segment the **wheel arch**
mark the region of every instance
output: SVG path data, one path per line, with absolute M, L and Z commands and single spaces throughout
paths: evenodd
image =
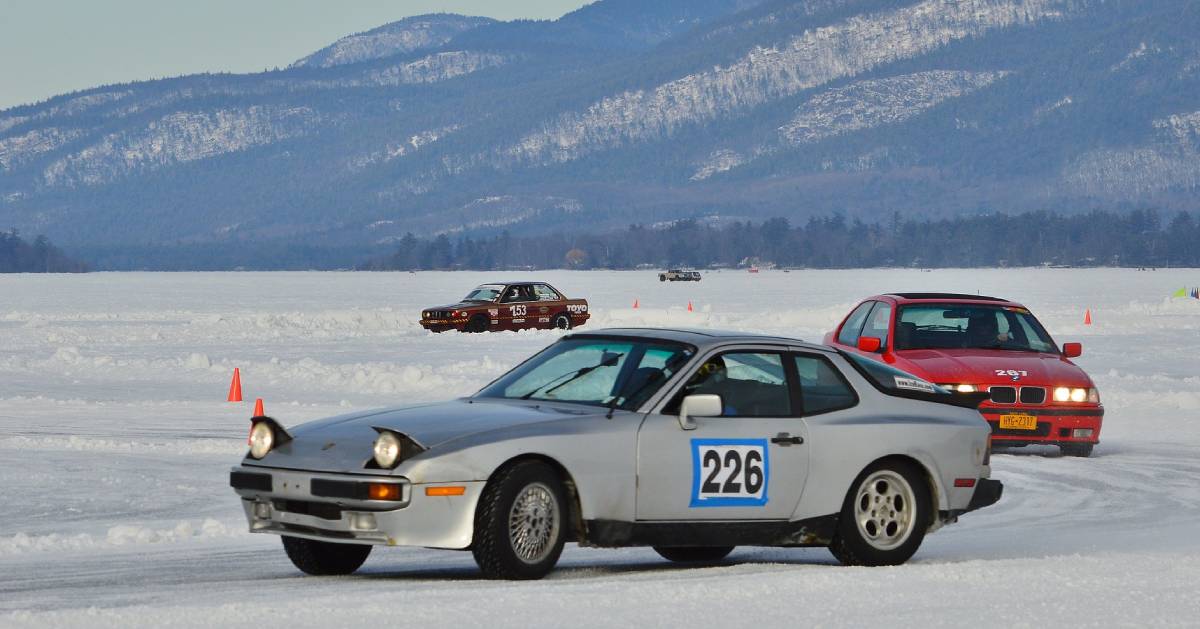
M 510 458 L 499 465 L 489 476 L 485 484 L 485 488 L 492 483 L 500 473 L 522 463 L 529 462 L 540 462 L 553 469 L 561 482 L 567 495 L 567 513 L 572 533 L 567 541 L 579 541 L 584 539 L 586 535 L 586 530 L 582 515 L 582 508 L 578 488 L 573 477 L 564 465 L 553 457 L 539 453 L 523 453 Z
M 846 490 L 847 498 L 853 492 L 867 470 L 879 464 L 889 462 L 898 462 L 911 466 L 919 472 L 924 483 L 929 492 L 931 507 L 927 516 L 927 527 L 937 526 L 939 508 L 942 493 L 935 473 L 922 461 L 918 458 L 907 454 L 889 454 L 878 458 L 870 462 L 860 470 Z

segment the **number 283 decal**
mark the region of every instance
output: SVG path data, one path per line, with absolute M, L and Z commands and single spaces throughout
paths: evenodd
M 769 464 L 767 439 L 692 439 L 691 443 L 693 468 L 690 507 L 764 506 L 768 500 Z

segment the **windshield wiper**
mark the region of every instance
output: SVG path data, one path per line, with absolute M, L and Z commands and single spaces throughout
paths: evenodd
M 606 418 L 611 419 L 617 407 L 627 401 L 636 399 L 638 395 L 652 385 L 665 382 L 668 377 L 668 371 L 672 376 L 680 365 L 686 362 L 691 357 L 691 353 L 681 353 L 668 362 L 650 378 L 635 390 L 628 395 L 624 396 L 614 396 L 607 405 L 608 411 Z
M 550 385 L 565 377 L 570 376 L 569 378 L 545 391 L 548 394 L 584 376 L 601 367 L 608 367 L 616 365 L 623 355 L 614 353 L 603 356 L 601 362 L 594 365 L 581 368 L 574 372 L 570 372 L 561 375 L 521 396 L 518 399 L 527 400 Z

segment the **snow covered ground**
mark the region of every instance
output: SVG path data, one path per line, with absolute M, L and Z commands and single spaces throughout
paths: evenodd
M 0 626 L 325 626 L 408 624 L 455 626 L 914 626 L 1197 626 L 1200 605 L 1200 301 L 1166 298 L 1179 287 L 1200 284 L 1199 270 L 1022 269 L 1018 270 L 710 272 L 700 284 L 662 284 L 649 272 L 550 272 L 535 275 L 593 303 L 592 329 L 610 325 L 680 325 L 774 332 L 818 341 L 860 296 L 893 290 L 940 290 L 1001 295 L 1026 302 L 1059 341 L 1083 341 L 1086 353 L 1078 362 L 1096 378 L 1107 410 L 1101 444 L 1092 459 L 1063 459 L 1054 448 L 1027 448 L 993 456 L 993 475 L 1007 484 L 1004 500 L 930 536 L 910 564 L 892 569 L 839 568 L 825 550 L 738 549 L 721 567 L 685 568 L 667 564 L 650 550 L 567 549 L 556 573 L 535 584 L 480 581 L 469 553 L 415 549 L 377 549 L 358 575 L 342 578 L 305 578 L 289 564 L 275 537 L 248 535 L 226 472 L 242 455 L 253 397 L 264 397 L 268 413 L 289 425 L 343 411 L 467 394 L 560 335 L 549 331 L 481 335 L 427 334 L 414 323 L 421 307 L 452 302 L 495 273 L 104 274 L 0 277 Z M 241 368 L 247 404 L 224 402 L 233 367 Z M 1096 324 L 1083 326 L 1084 308 L 1090 308 Z

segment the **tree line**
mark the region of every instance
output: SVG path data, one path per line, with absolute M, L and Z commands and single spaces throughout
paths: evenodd
M 46 273 L 83 272 L 87 270 L 86 264 L 68 257 L 44 236 L 40 235 L 35 238 L 32 243 L 25 241 L 15 229 L 7 232 L 0 231 L 0 273 Z
M 1068 215 L 1042 211 L 1013 214 L 995 213 L 946 219 L 906 218 L 897 213 L 885 221 L 867 222 L 838 214 L 816 217 L 795 226 L 787 218 L 774 218 L 758 223 L 743 221 L 678 220 L 663 226 L 630 225 L 626 229 L 604 233 L 570 232 L 517 236 L 505 231 L 493 236 L 452 238 L 445 234 L 425 239 L 406 233 L 392 254 L 371 260 L 359 268 L 371 270 L 402 270 L 594 268 L 628 269 L 641 266 L 734 267 L 756 264 L 814 268 L 911 267 L 987 267 L 1055 265 L 1082 266 L 1200 266 L 1200 214 L 1178 212 L 1165 222 L 1156 210 L 1138 210 L 1126 213 L 1099 211 Z

